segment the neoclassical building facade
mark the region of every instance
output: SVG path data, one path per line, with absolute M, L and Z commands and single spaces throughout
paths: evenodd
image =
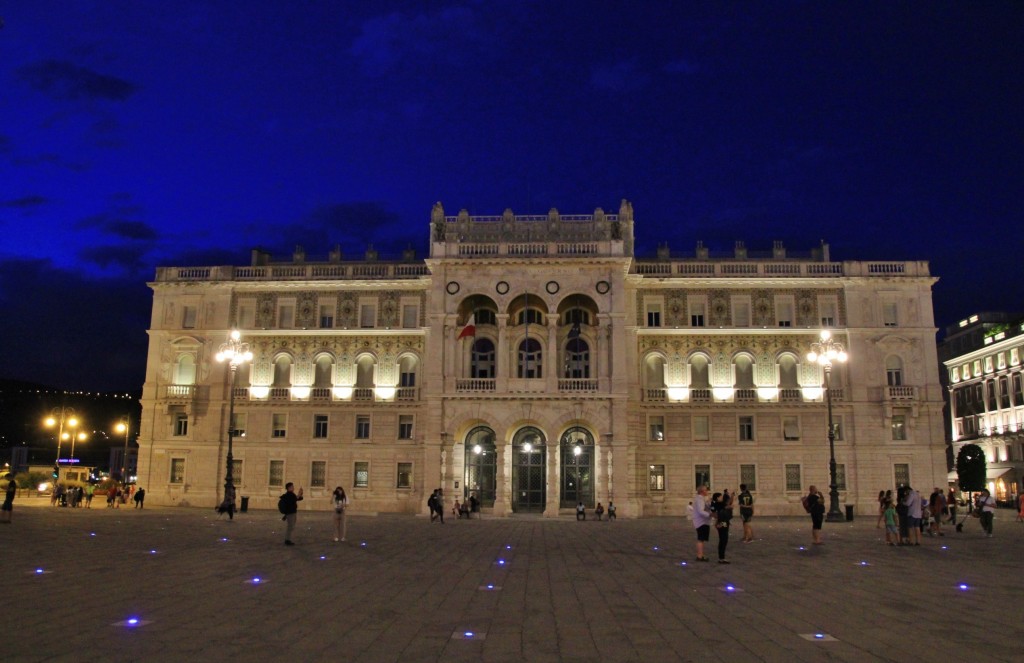
M 154 503 L 213 507 L 223 494 L 228 429 L 234 430 L 234 483 L 253 508 L 272 508 L 288 480 L 306 488 L 305 508 L 327 509 L 334 486 L 344 486 L 356 511 L 422 513 L 429 493 L 442 487 L 447 501 L 476 494 L 486 514 L 569 514 L 579 501 L 589 508 L 614 501 L 620 517 L 682 515 L 699 482 L 717 489 L 750 486 L 761 514 L 800 514 L 799 496 L 813 483 L 827 493 L 829 452 L 823 374 L 805 355 L 824 326 L 848 349 L 850 362 L 834 369 L 830 381 L 841 501 L 873 513 L 877 491 L 901 483 L 929 486 L 946 482 L 942 390 L 938 378 L 928 263 L 834 261 L 826 244 L 803 256 L 790 255 L 780 242 L 762 256 L 738 243 L 730 256 L 714 256 L 700 244 L 689 257 L 672 256 L 664 246 L 655 259 L 635 257 L 633 208 L 625 200 L 617 213 L 477 216 L 447 216 L 439 202 L 430 213 L 430 257 L 382 261 L 370 251 L 362 260 L 345 260 L 337 249 L 324 261 L 309 261 L 299 248 L 290 262 L 276 262 L 256 250 L 250 266 L 164 267 L 157 270 L 140 443 L 139 480 Z M 234 391 L 215 353 L 235 328 L 254 352 L 252 362 L 239 368 Z M 227 421 L 232 393 L 235 420 Z

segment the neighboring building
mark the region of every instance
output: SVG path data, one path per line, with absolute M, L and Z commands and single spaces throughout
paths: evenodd
M 945 338 L 939 347 L 939 355 L 946 372 L 946 380 L 949 386 L 950 422 L 948 430 L 954 458 L 964 444 L 973 443 L 981 447 L 986 456 L 988 488 L 999 502 L 1012 504 L 1024 489 L 1024 400 L 1021 357 L 1024 352 L 1024 320 L 1013 321 L 1006 313 L 980 313 L 947 328 Z M 955 466 L 949 480 L 956 481 Z
M 850 363 L 835 367 L 832 378 L 841 500 L 873 515 L 877 490 L 909 482 L 924 489 L 946 481 L 941 387 L 938 379 L 929 269 L 926 262 L 831 262 L 827 244 L 807 256 L 793 256 L 779 243 L 763 257 L 739 244 L 729 257 L 714 257 L 699 243 L 693 257 L 634 258 L 632 205 L 624 201 L 617 214 L 514 216 L 446 216 L 438 203 L 432 213 L 430 255 L 425 262 L 408 253 L 400 260 L 343 261 L 337 249 L 325 262 L 307 262 L 300 248 L 290 263 L 274 263 L 257 251 L 250 267 L 162 267 L 157 274 L 140 440 L 139 479 L 153 503 L 213 506 L 223 491 L 229 408 L 227 370 L 213 358 L 233 327 L 239 329 L 255 354 L 252 364 L 239 369 L 235 394 L 234 482 L 255 508 L 272 508 L 288 480 L 306 487 L 306 508 L 327 509 L 333 486 L 344 485 L 357 511 L 423 513 L 427 494 L 441 486 L 447 501 L 475 492 L 491 514 L 570 512 L 575 503 L 615 502 L 621 517 L 681 515 L 700 481 L 719 489 L 750 485 L 762 514 L 801 514 L 799 499 L 810 483 L 827 492 L 829 451 L 821 369 L 804 358 L 823 325 L 849 350 Z

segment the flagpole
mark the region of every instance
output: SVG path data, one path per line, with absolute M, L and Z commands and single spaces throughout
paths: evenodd
M 524 378 L 529 378 L 530 353 L 529 352 L 529 325 L 528 302 L 528 289 L 524 296 L 524 309 L 525 331 L 525 338 L 523 347 L 526 347 Z

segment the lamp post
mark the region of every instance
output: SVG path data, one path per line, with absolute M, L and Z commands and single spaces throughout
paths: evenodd
M 78 426 L 79 422 L 74 409 L 63 406 L 52 411 L 50 416 L 44 420 L 45 427 L 57 427 L 56 439 L 57 443 L 57 451 L 56 464 L 59 465 L 61 444 L 66 435 L 64 431 L 65 426 L 72 429 Z
M 844 517 L 840 509 L 837 479 L 837 467 L 834 448 L 835 432 L 833 421 L 831 398 L 830 378 L 833 362 L 846 363 L 848 356 L 842 344 L 835 341 L 828 330 L 821 330 L 819 341 L 811 343 L 811 349 L 807 356 L 808 361 L 819 364 L 822 368 L 824 373 L 828 420 L 828 436 L 830 456 L 829 468 L 830 474 L 830 504 L 826 519 L 830 522 L 844 521 Z
M 121 478 L 122 483 L 127 484 L 128 482 L 127 469 L 127 455 L 129 439 L 130 425 L 130 416 L 125 416 L 116 426 L 116 432 L 123 432 L 125 437 L 124 446 L 124 454 L 122 459 Z
M 239 330 L 232 330 L 229 337 L 228 341 L 221 345 L 215 358 L 219 363 L 227 362 L 230 376 L 229 399 L 229 413 L 227 425 L 228 445 L 227 449 L 224 500 L 220 508 L 226 512 L 233 519 L 235 490 L 233 480 L 233 434 L 234 397 L 238 366 L 253 359 L 248 343 L 241 342 L 241 336 Z
M 71 456 L 70 461 L 73 465 L 75 461 L 74 452 L 74 448 L 76 440 L 84 442 L 87 438 L 87 434 L 83 431 L 79 431 L 76 435 L 72 435 L 71 442 Z

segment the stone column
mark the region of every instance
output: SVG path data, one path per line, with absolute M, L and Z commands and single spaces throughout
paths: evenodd
M 547 314 L 547 349 L 546 351 L 547 359 L 543 362 L 545 370 L 544 376 L 545 382 L 545 390 L 550 394 L 558 393 L 558 379 L 560 374 L 560 354 L 557 340 L 558 324 L 558 314 Z
M 559 490 L 559 471 L 558 458 L 559 444 L 548 439 L 546 447 L 546 481 L 544 517 L 557 517 L 559 512 L 560 491 Z
M 498 339 L 495 358 L 496 380 L 495 388 L 497 392 L 502 393 L 507 392 L 509 378 L 512 377 L 513 364 L 511 360 L 509 345 L 508 314 L 499 314 L 495 317 L 498 329 Z
M 507 517 L 512 514 L 511 501 L 511 461 L 513 454 L 510 444 L 503 440 L 496 440 L 496 492 L 493 512 L 495 516 Z

